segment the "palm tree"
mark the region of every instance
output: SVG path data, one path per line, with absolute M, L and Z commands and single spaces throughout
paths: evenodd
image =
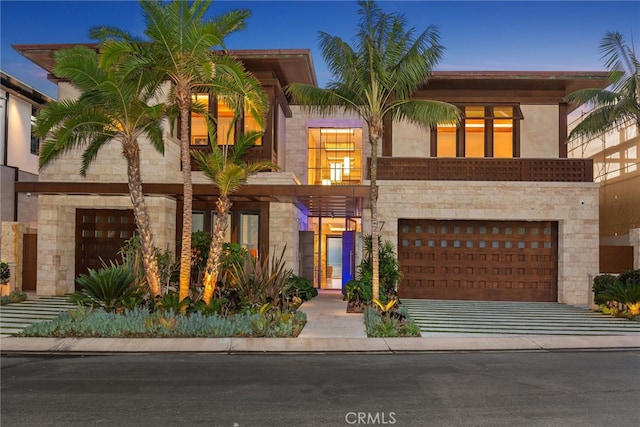
M 443 122 L 457 122 L 460 113 L 455 106 L 438 101 L 411 99 L 415 91 L 427 83 L 433 67 L 439 60 L 443 51 L 436 27 L 430 26 L 416 37 L 413 29 L 405 30 L 406 20 L 402 15 L 385 13 L 372 1 L 359 1 L 360 20 L 354 48 L 338 37 L 320 31 L 320 47 L 325 61 L 337 80 L 329 83 L 326 89 L 304 84 L 293 84 L 287 87 L 287 91 L 298 102 L 306 106 L 309 110 L 323 114 L 346 111 L 355 112 L 367 124 L 371 149 L 370 178 L 370 195 L 372 247 L 373 297 L 379 298 L 379 233 L 377 213 L 377 164 L 378 148 L 384 132 L 384 119 L 405 120 L 427 128 Z
M 156 0 L 141 0 L 140 4 L 142 8 L 146 24 L 145 34 L 148 39 L 144 40 L 112 27 L 100 27 L 92 31 L 91 36 L 103 41 L 105 55 L 112 60 L 117 60 L 124 54 L 137 53 L 136 61 L 130 62 L 132 72 L 146 72 L 150 70 L 162 72 L 172 87 L 168 101 L 178 106 L 180 125 L 181 163 L 183 182 L 183 224 L 181 244 L 179 297 L 181 301 L 189 295 L 191 251 L 192 211 L 192 200 L 193 196 L 189 145 L 190 124 L 189 116 L 192 105 L 192 97 L 195 88 L 210 80 L 216 73 L 216 66 L 213 60 L 212 49 L 220 47 L 224 48 L 224 38 L 234 31 L 244 28 L 246 19 L 250 13 L 244 10 L 232 11 L 214 19 L 205 19 L 212 0 L 198 0 L 191 2 L 180 0 L 174 0 L 169 3 Z
M 632 119 L 640 127 L 640 62 L 636 55 L 634 46 L 629 47 L 625 42 L 623 36 L 617 32 L 608 32 L 601 41 L 600 48 L 606 67 L 609 71 L 610 86 L 604 89 L 587 88 L 573 92 L 565 98 L 568 102 L 578 105 L 586 104 L 593 108 L 570 133 L 569 139 L 578 136 L 593 137 L 615 126 Z
M 114 139 L 121 142 L 123 156 L 127 163 L 127 179 L 137 227 L 141 243 L 146 279 L 152 295 L 157 298 L 161 293 L 160 276 L 142 187 L 139 140 L 143 135 L 158 152 L 163 153 L 162 122 L 165 116 L 165 106 L 161 104 L 149 105 L 159 82 L 150 74 L 140 76 L 136 79 L 129 79 L 116 68 L 100 68 L 98 53 L 85 47 L 79 46 L 59 51 L 55 55 L 56 64 L 54 71 L 55 75 L 67 79 L 83 92 L 77 100 L 63 100 L 51 103 L 40 112 L 34 130 L 37 135 L 46 139 L 41 148 L 39 163 L 41 169 L 63 154 L 79 147 L 85 147 L 82 156 L 80 175 L 85 176 L 90 165 L 96 158 L 100 149 Z
M 249 148 L 263 135 L 263 131 L 255 131 L 243 133 L 234 141 L 229 141 L 230 135 L 223 136 L 228 143 L 218 147 L 215 119 L 208 116 L 205 106 L 196 105 L 194 109 L 199 109 L 208 120 L 211 152 L 207 153 L 199 150 L 192 150 L 192 155 L 204 173 L 220 192 L 216 204 L 216 219 L 208 257 L 204 272 L 204 293 L 202 299 L 208 305 L 215 290 L 215 285 L 221 266 L 224 238 L 228 225 L 228 215 L 232 206 L 230 196 L 246 183 L 249 177 L 261 171 L 278 169 L 277 165 L 268 161 L 244 162 L 243 157 Z M 215 94 L 224 101 L 226 105 L 234 111 L 234 120 L 229 129 L 232 130 L 236 121 L 245 114 L 250 114 L 259 126 L 264 129 L 264 117 L 269 105 L 266 96 L 257 79 L 245 70 L 240 62 L 228 55 L 218 58 L 219 72 L 203 89 Z
M 253 131 L 244 134 L 237 139 L 232 147 L 226 145 L 219 148 L 214 142 L 212 146 L 212 152 L 208 153 L 194 150 L 192 155 L 204 173 L 219 191 L 219 195 L 216 204 L 216 216 L 209 254 L 204 272 L 204 293 L 202 299 L 208 305 L 215 290 L 215 285 L 221 266 L 224 238 L 228 225 L 228 215 L 232 206 L 230 195 L 234 194 L 240 187 L 246 183 L 249 177 L 261 171 L 276 169 L 277 166 L 268 161 L 258 161 L 245 164 L 242 159 L 248 148 L 254 145 L 255 141 L 262 136 L 263 132 Z M 213 134 L 210 141 L 216 141 Z

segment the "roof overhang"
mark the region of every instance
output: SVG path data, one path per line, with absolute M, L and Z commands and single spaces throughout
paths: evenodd
M 278 80 L 281 86 L 285 86 L 291 83 L 296 82 L 317 85 L 317 81 L 310 49 L 267 49 L 265 50 L 228 50 L 227 53 L 240 59 L 251 73 L 269 73 Z M 74 44 L 16 44 L 12 47 L 18 52 L 48 72 L 48 79 L 54 82 L 60 81 L 53 72 L 55 64 L 54 53 L 59 50 L 71 48 L 77 46 L 84 46 L 98 50 L 98 43 L 76 43 Z
M 232 195 L 232 201 L 243 201 L 290 202 L 301 208 L 308 216 L 362 217 L 363 203 L 369 196 L 369 187 L 364 185 L 318 186 L 309 185 L 245 185 Z M 98 195 L 103 196 L 128 195 L 128 187 L 126 183 L 72 182 L 16 182 L 14 191 L 22 193 L 67 195 Z M 162 195 L 172 197 L 179 201 L 183 196 L 183 184 L 147 183 L 142 185 L 145 195 Z M 194 200 L 212 201 L 217 199 L 219 192 L 212 184 L 193 184 L 193 194 Z

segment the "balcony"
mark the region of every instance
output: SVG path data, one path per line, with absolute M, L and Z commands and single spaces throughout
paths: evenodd
M 377 180 L 448 180 L 471 181 L 525 181 L 568 182 L 593 182 L 593 170 L 592 159 L 572 159 L 504 158 L 415 158 L 382 157 L 378 159 Z M 370 179 L 370 157 L 367 161 L 367 178 Z

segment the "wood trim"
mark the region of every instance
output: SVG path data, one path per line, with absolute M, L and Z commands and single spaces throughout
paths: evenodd
M 559 145 L 559 158 L 567 158 L 568 156 L 567 138 L 568 132 L 568 115 L 568 105 L 565 103 L 559 103 L 559 135 L 558 139 Z
M 383 126 L 384 132 L 383 130 L 382 151 L 382 156 L 393 156 L 393 120 L 388 116 L 383 117 Z
M 488 158 L 415 158 L 379 157 L 379 162 L 378 180 L 444 180 L 477 181 L 571 182 L 593 182 L 592 159 L 584 159 Z

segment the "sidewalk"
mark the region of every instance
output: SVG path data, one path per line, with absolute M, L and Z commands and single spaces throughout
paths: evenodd
M 539 351 L 609 349 L 627 350 L 640 348 L 640 335 L 573 336 L 559 335 L 481 335 L 455 334 L 431 335 L 418 338 L 366 338 L 362 314 L 348 314 L 340 291 L 321 291 L 317 297 L 302 305 L 301 310 L 307 314 L 308 323 L 298 338 L 168 338 L 154 339 L 132 338 L 28 338 L 12 337 L 0 338 L 0 353 L 5 354 L 35 353 L 46 354 L 97 354 L 163 352 L 260 353 L 357 353 L 361 352 L 382 353 L 475 351 Z

